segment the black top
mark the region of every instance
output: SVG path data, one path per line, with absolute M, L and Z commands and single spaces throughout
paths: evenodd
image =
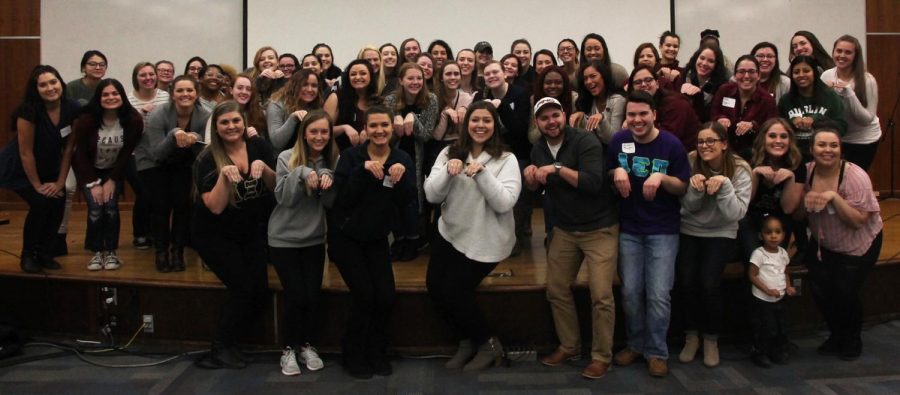
M 202 231 L 193 234 L 216 234 L 239 237 L 248 235 L 266 237 L 265 226 L 275 202 L 272 193 L 267 187 L 262 179 L 251 179 L 248 172 L 243 174 L 244 180 L 234 185 L 235 191 L 235 200 L 233 205 L 228 205 L 220 215 L 213 214 L 202 201 L 202 194 L 211 191 L 216 184 L 220 175 L 212 156 L 208 150 L 200 154 L 194 164 L 194 183 L 197 191 L 191 226 Z M 272 169 L 276 166 L 271 146 L 264 139 L 252 138 L 247 140 L 247 153 L 248 165 L 257 160 L 261 160 Z
M 767 215 L 774 215 L 783 219 L 787 217 L 782 209 L 781 202 L 784 187 L 790 182 L 804 184 L 807 178 L 806 166 L 801 163 L 794 171 L 794 181 L 785 181 L 771 187 L 766 186 L 762 180 L 758 180 L 756 195 L 748 205 L 748 209 L 747 216 L 757 221 L 757 222 Z
M 371 159 L 367 152 L 368 142 L 342 152 L 334 173 L 335 202 L 327 206 L 328 233 L 340 232 L 346 237 L 361 241 L 372 241 L 386 237 L 391 230 L 391 225 L 395 219 L 398 209 L 407 205 L 416 198 L 415 175 L 415 166 L 408 154 L 398 149 L 392 149 L 384 166 L 386 180 L 389 167 L 399 162 L 407 169 L 399 182 L 392 186 L 385 186 L 385 181 L 376 179 L 364 166 L 365 162 Z
M 524 88 L 510 83 L 506 94 L 502 99 L 498 111 L 502 125 L 502 134 L 503 142 L 508 145 L 511 151 L 521 160 L 530 156 L 532 145 L 528 139 L 528 131 L 531 113 L 530 95 Z M 473 102 L 486 99 L 494 99 L 489 88 L 485 88 L 483 92 L 479 91 L 475 95 Z
M 80 108 L 76 101 L 62 97 L 60 105 L 60 114 L 58 123 L 54 125 L 44 107 L 31 109 L 20 108 L 15 117 L 24 119 L 34 124 L 34 132 L 33 153 L 37 172 L 41 182 L 53 182 L 57 180 L 62 160 L 62 154 L 68 138 L 72 132 L 72 122 L 77 116 Z

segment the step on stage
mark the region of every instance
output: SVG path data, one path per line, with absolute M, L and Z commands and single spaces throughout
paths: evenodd
M 1 212 L 0 219 L 9 219 L 9 224 L 0 227 L 0 317 L 10 316 L 26 332 L 34 334 L 73 335 L 97 340 L 107 323 L 115 339 L 130 338 L 143 324 L 145 315 L 153 315 L 153 332 L 143 331 L 139 339 L 157 341 L 206 342 L 211 338 L 225 293 L 223 287 L 212 272 L 204 269 L 198 256 L 190 248 L 186 252 L 187 270 L 180 273 L 159 273 L 155 271 L 153 250 L 137 250 L 131 247 L 131 221 L 122 220 L 120 258 L 125 262 L 119 270 L 90 272 L 85 268 L 92 254 L 83 248 L 86 212 L 76 210 L 71 217 L 68 239 L 69 255 L 57 258 L 64 268 L 36 275 L 23 273 L 18 267 L 24 211 Z M 506 345 L 550 351 L 556 342 L 550 309 L 545 297 L 546 256 L 542 211 L 536 208 L 530 245 L 519 256 L 503 261 L 481 285 L 478 296 L 489 322 Z M 448 349 L 454 344 L 453 336 L 434 311 L 425 290 L 425 275 L 429 252 L 426 247 L 415 261 L 394 263 L 397 297 L 391 323 L 392 347 L 399 352 L 416 354 Z M 884 245 L 876 268 L 867 281 L 864 300 L 868 320 L 900 315 L 900 220 L 900 200 L 882 201 L 882 217 L 885 221 Z M 334 265 L 326 262 L 322 297 L 315 325 L 319 332 L 316 345 L 325 350 L 338 350 L 350 301 L 349 293 Z M 726 334 L 745 335 L 749 327 L 746 314 L 750 284 L 744 279 L 742 265 L 734 263 L 725 272 Z M 270 301 L 260 321 L 244 339 L 246 343 L 280 347 L 282 311 L 281 287 L 273 268 L 269 267 Z M 792 327 L 796 329 L 811 329 L 821 325 L 821 318 L 805 288 L 799 297 L 788 300 Z M 581 270 L 575 293 L 585 345 L 590 344 L 590 306 L 585 270 Z M 617 341 L 625 335 L 621 307 L 617 305 Z M 675 311 L 670 332 L 674 336 L 680 333 L 678 315 Z M 121 218 L 130 218 L 130 213 L 123 212 Z M 802 269 L 795 277 L 803 279 Z

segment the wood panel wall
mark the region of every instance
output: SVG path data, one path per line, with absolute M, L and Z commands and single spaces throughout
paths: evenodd
M 874 189 L 882 192 L 882 196 L 892 191 L 898 193 L 898 178 L 900 178 L 900 166 L 895 158 L 891 160 L 891 149 L 893 145 L 894 155 L 900 154 L 900 144 L 887 128 L 893 108 L 900 96 L 900 4 L 895 0 L 866 0 L 867 48 L 866 59 L 868 71 L 877 79 L 879 93 L 878 114 L 882 124 L 883 136 L 874 162 L 869 172 L 872 179 Z M 892 167 L 895 173 L 894 180 L 889 179 Z M 895 114 L 893 120 L 897 122 L 900 114 Z

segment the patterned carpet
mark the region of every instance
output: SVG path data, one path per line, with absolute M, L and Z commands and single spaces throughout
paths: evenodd
M 394 360 L 395 375 L 367 380 L 355 380 L 344 374 L 335 355 L 325 355 L 326 367 L 322 371 L 287 377 L 280 374 L 277 353 L 259 353 L 253 356 L 258 361 L 246 369 L 210 371 L 195 368 L 190 361 L 182 358 L 159 366 L 140 368 L 103 368 L 84 363 L 73 355 L 43 346 L 29 346 L 18 359 L 62 355 L 9 366 L 10 360 L 1 361 L 0 376 L 0 394 L 119 394 L 144 393 L 155 394 L 222 393 L 385 394 L 549 394 L 716 393 L 795 394 L 817 393 L 828 394 L 900 394 L 900 320 L 870 326 L 864 333 L 864 355 L 852 363 L 817 355 L 815 349 L 824 338 L 821 333 L 791 339 L 798 347 L 788 365 L 762 370 L 751 364 L 740 345 L 722 345 L 722 365 L 714 369 L 705 368 L 700 361 L 685 365 L 675 361 L 670 364 L 671 373 L 667 378 L 655 379 L 648 376 L 643 364 L 611 370 L 605 378 L 594 381 L 583 379 L 579 374 L 586 361 L 581 361 L 555 368 L 545 367 L 534 361 L 511 362 L 509 367 L 492 368 L 480 373 L 464 373 L 443 369 L 443 358 L 425 359 L 399 358 Z M 120 354 L 116 356 L 88 356 L 91 360 L 110 365 L 141 364 L 154 362 L 162 358 Z

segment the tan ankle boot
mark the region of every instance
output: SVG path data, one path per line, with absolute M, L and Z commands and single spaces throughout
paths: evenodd
M 718 347 L 717 343 L 717 339 L 704 339 L 703 346 L 704 360 L 703 358 L 704 365 L 711 368 L 719 365 L 720 361 Z
M 687 333 L 685 340 L 685 345 L 681 352 L 679 356 L 679 361 L 683 363 L 688 363 L 693 361 L 699 348 L 699 338 L 697 333 Z
M 472 360 L 467 363 L 463 368 L 464 371 L 482 370 L 492 365 L 499 366 L 502 361 L 504 353 L 502 346 L 496 337 L 491 337 L 479 347 L 477 352 Z

